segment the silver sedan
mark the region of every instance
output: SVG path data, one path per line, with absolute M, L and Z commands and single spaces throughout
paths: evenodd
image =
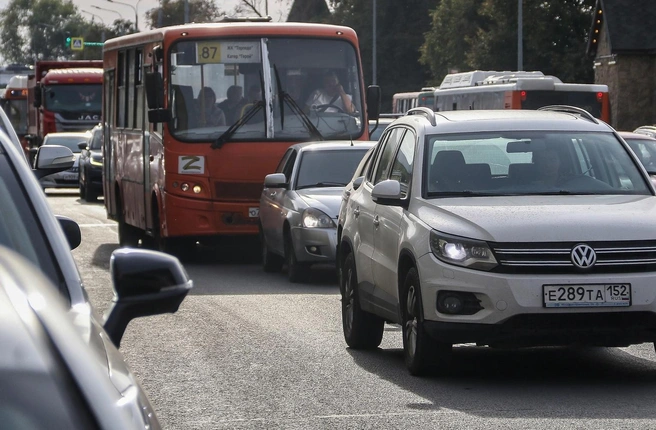
M 306 281 L 310 267 L 314 263 L 335 263 L 337 233 L 336 224 L 344 187 L 351 179 L 356 168 L 369 148 L 376 142 L 331 141 L 327 142 L 302 143 L 291 146 L 283 156 L 275 173 L 266 176 L 260 203 L 260 226 L 262 237 L 263 266 L 265 271 L 270 272 L 280 271 L 283 265 L 287 263 L 289 280 L 293 282 Z

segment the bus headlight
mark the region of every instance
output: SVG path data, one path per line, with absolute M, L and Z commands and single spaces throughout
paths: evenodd
M 195 194 L 199 194 L 202 190 L 201 186 L 199 185 L 194 185 L 192 189 Z

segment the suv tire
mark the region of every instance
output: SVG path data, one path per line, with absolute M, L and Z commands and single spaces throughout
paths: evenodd
M 353 253 L 349 253 L 344 262 L 341 272 L 340 280 L 342 295 L 342 315 L 343 329 L 345 340 L 348 346 L 354 349 L 374 349 L 378 347 L 382 340 L 384 328 L 384 321 L 378 317 L 361 309 L 358 296 L 357 275 L 355 263 L 355 259 Z
M 452 345 L 447 343 L 433 341 L 424 329 L 424 323 L 420 284 L 417 270 L 413 267 L 407 273 L 403 287 L 401 298 L 404 359 L 409 372 L 414 376 L 421 376 L 431 367 L 435 367 L 439 373 L 443 373 L 448 367 L 451 356 Z

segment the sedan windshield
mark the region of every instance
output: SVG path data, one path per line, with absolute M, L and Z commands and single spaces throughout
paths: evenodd
M 290 140 L 294 141 L 313 140 L 319 135 L 327 139 L 347 139 L 359 137 L 364 132 L 362 91 L 359 78 L 360 72 L 355 48 L 346 41 L 296 38 L 242 39 L 216 39 L 179 42 L 172 47 L 170 105 L 172 109 L 172 131 L 179 140 L 190 142 L 213 142 L 219 140 L 234 141 Z M 232 125 L 230 132 L 223 136 Z
M 75 136 L 65 136 L 47 135 L 44 141 L 44 145 L 59 145 L 68 147 L 72 152 L 77 153 L 81 152 L 80 148 L 78 147 L 79 143 L 84 142 L 86 143 L 89 137 L 90 136 L 80 135 L 79 137 Z
M 351 179 L 356 168 L 367 151 L 367 148 L 353 148 L 355 149 L 312 151 L 307 151 L 302 154 L 296 182 L 296 189 L 316 187 L 344 187 Z
M 437 135 L 427 136 L 427 171 L 423 178 L 427 197 L 455 196 L 500 195 L 598 194 L 651 194 L 645 178 L 623 145 L 612 133 L 547 132 L 529 131 L 461 134 L 444 136 Z

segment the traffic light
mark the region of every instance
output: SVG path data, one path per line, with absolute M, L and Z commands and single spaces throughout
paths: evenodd
M 71 37 L 69 36 L 70 37 L 66 37 L 65 42 L 66 47 L 69 48 L 70 48 L 71 44 Z

